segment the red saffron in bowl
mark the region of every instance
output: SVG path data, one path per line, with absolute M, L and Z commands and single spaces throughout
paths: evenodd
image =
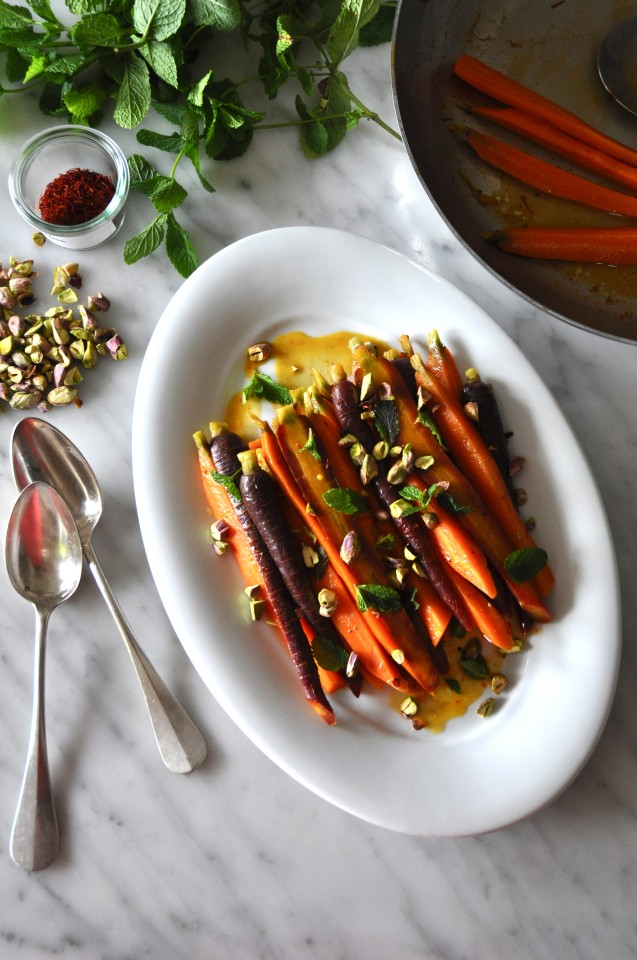
M 108 176 L 88 169 L 74 168 L 59 175 L 46 186 L 39 200 L 39 209 L 42 219 L 51 224 L 67 226 L 79 225 L 88 222 L 103 212 L 115 193 L 115 186 Z

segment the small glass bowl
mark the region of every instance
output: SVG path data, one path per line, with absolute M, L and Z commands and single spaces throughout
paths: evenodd
M 106 135 L 94 129 L 78 125 L 65 125 L 48 129 L 27 141 L 14 162 L 9 175 L 9 192 L 17 211 L 30 226 L 58 245 L 77 250 L 87 249 L 98 246 L 115 235 L 123 225 L 130 178 L 126 158 L 117 144 Z M 105 209 L 97 216 L 83 223 L 70 226 L 53 224 L 42 219 L 39 209 L 39 200 L 47 185 L 62 173 L 77 168 L 91 170 L 110 177 L 115 187 L 115 193 Z

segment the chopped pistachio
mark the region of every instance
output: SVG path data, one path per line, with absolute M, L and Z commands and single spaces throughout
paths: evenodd
M 402 499 L 398 499 L 390 504 L 390 511 L 392 518 L 399 519 L 402 517 L 411 513 L 413 508 L 411 504 L 406 500 Z
M 477 714 L 485 718 L 489 716 L 492 712 L 494 708 L 495 704 L 494 698 L 488 698 L 480 704 L 477 710 Z
M 311 568 L 317 566 L 320 558 L 318 552 L 312 547 L 308 545 L 303 545 L 302 552 L 303 560 L 306 567 Z
M 434 465 L 435 461 L 434 457 L 430 455 L 423 455 L 415 459 L 413 465 L 418 469 L 424 471 L 428 469 Z
M 412 571 L 419 577 L 423 579 L 427 579 L 427 575 L 422 565 L 418 561 L 414 561 L 411 566 Z
M 413 465 L 414 459 L 414 455 L 413 451 L 412 444 L 408 443 L 403 447 L 403 449 L 401 457 L 401 461 L 405 469 L 405 470 L 409 471 Z
M 417 555 L 407 544 L 404 548 L 404 556 L 409 562 L 417 560 Z
M 507 685 L 508 681 L 504 675 L 500 673 L 494 673 L 491 678 L 491 688 L 495 695 L 499 695 L 504 690 Z
M 360 470 L 360 476 L 363 486 L 365 486 L 378 475 L 378 468 L 377 463 L 373 456 L 365 454 Z
M 104 312 L 110 309 L 111 304 L 109 298 L 107 297 L 100 291 L 96 296 L 88 296 L 88 308 L 97 312 Z
M 250 599 L 250 609 L 251 619 L 256 622 L 261 619 L 266 609 L 266 601 L 262 599 Z
M 54 406 L 62 406 L 67 405 L 76 400 L 77 396 L 77 389 L 66 386 L 61 386 L 50 390 L 47 396 L 47 401 Z
M 474 401 L 470 401 L 464 404 L 464 411 L 468 418 L 476 422 L 480 421 L 479 420 L 479 405 Z
M 329 589 L 323 587 L 318 594 L 319 612 L 321 616 L 329 618 L 333 615 L 338 605 L 338 599 L 335 592 Z
M 399 485 L 405 482 L 409 473 L 402 462 L 397 460 L 387 472 L 387 481 L 393 485 Z
M 355 676 L 358 671 L 359 667 L 359 656 L 354 651 L 350 652 L 345 670 L 347 677 L 351 677 Z
M 338 440 L 339 446 L 350 447 L 358 442 L 356 436 L 350 433 L 348 433 Z
M 217 541 L 224 540 L 230 528 L 227 522 L 221 519 L 213 522 L 210 528 L 212 538 Z
M 249 361 L 253 363 L 259 363 L 265 361 L 271 355 L 271 345 L 265 342 L 252 344 L 247 350 L 247 356 Z
M 79 300 L 75 291 L 72 287 L 67 287 L 61 291 L 58 295 L 58 301 L 62 304 L 76 303 Z
M 405 658 L 403 649 L 396 649 L 392 650 L 391 655 L 392 659 L 398 664 L 401 665 L 404 661 Z
M 376 443 L 372 451 L 372 454 L 377 461 L 381 461 L 387 457 L 389 453 L 389 444 L 385 441 L 380 441 Z
M 219 540 L 213 540 L 213 548 L 216 554 L 223 555 L 226 551 L 228 547 L 227 541 Z
M 5 309 L 12 310 L 14 309 L 16 303 L 15 299 L 8 286 L 0 286 L 0 307 Z
M 393 458 L 398 458 L 402 456 L 402 451 L 403 449 L 401 445 L 392 445 L 389 450 L 389 456 Z
M 45 235 L 39 231 L 37 231 L 32 234 L 32 241 L 36 246 L 40 247 L 44 245 L 46 241 Z
M 404 698 L 400 705 L 400 711 L 403 716 L 407 718 L 413 717 L 418 711 L 418 704 L 410 695 L 409 697 Z
M 372 377 L 371 373 L 366 373 L 363 377 L 361 382 L 359 398 L 361 402 L 368 396 L 372 388 Z
M 349 447 L 350 456 L 355 465 L 361 467 L 366 454 L 365 447 L 359 442 L 357 441 Z
M 345 536 L 340 548 L 340 557 L 346 564 L 350 564 L 360 552 L 361 548 L 361 543 L 359 537 L 355 530 L 350 530 Z

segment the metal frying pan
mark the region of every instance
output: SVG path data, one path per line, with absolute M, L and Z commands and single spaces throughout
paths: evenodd
M 465 108 L 469 90 L 452 75 L 452 64 L 461 53 L 470 53 L 557 102 L 621 141 L 637 146 L 637 118 L 629 116 L 610 99 L 597 76 L 596 58 L 599 44 L 611 25 L 634 12 L 634 4 L 617 0 L 601 4 L 583 0 L 468 0 L 400 0 L 396 17 L 392 55 L 394 95 L 403 139 L 413 164 L 429 196 L 456 235 L 484 265 L 510 287 L 535 304 L 577 327 L 619 340 L 637 343 L 637 267 L 616 268 L 599 265 L 569 265 L 530 260 L 503 253 L 483 235 L 528 213 L 533 222 L 552 224 L 618 224 L 618 217 L 584 210 L 576 204 L 542 197 L 502 177 L 471 156 L 470 149 L 452 129 L 469 121 Z M 496 135 L 511 140 L 511 136 L 491 128 Z M 487 129 L 486 124 L 471 119 L 472 124 Z

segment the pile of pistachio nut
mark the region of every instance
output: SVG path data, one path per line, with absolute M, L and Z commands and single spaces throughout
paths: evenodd
M 83 285 L 77 262 L 55 267 L 51 294 L 58 302 L 41 313 L 30 312 L 36 300 L 32 284 L 37 275 L 32 259 L 18 260 L 11 256 L 8 268 L 0 265 L 0 403 L 16 410 L 38 409 L 45 412 L 52 408 L 72 404 L 82 406 L 79 392 L 84 370 L 93 369 L 102 355 L 117 360 L 125 359 L 128 353 L 125 343 L 113 328 L 103 325 L 100 316 L 110 308 L 110 300 L 102 293 L 88 297 L 85 304 L 78 303 L 78 291 Z

